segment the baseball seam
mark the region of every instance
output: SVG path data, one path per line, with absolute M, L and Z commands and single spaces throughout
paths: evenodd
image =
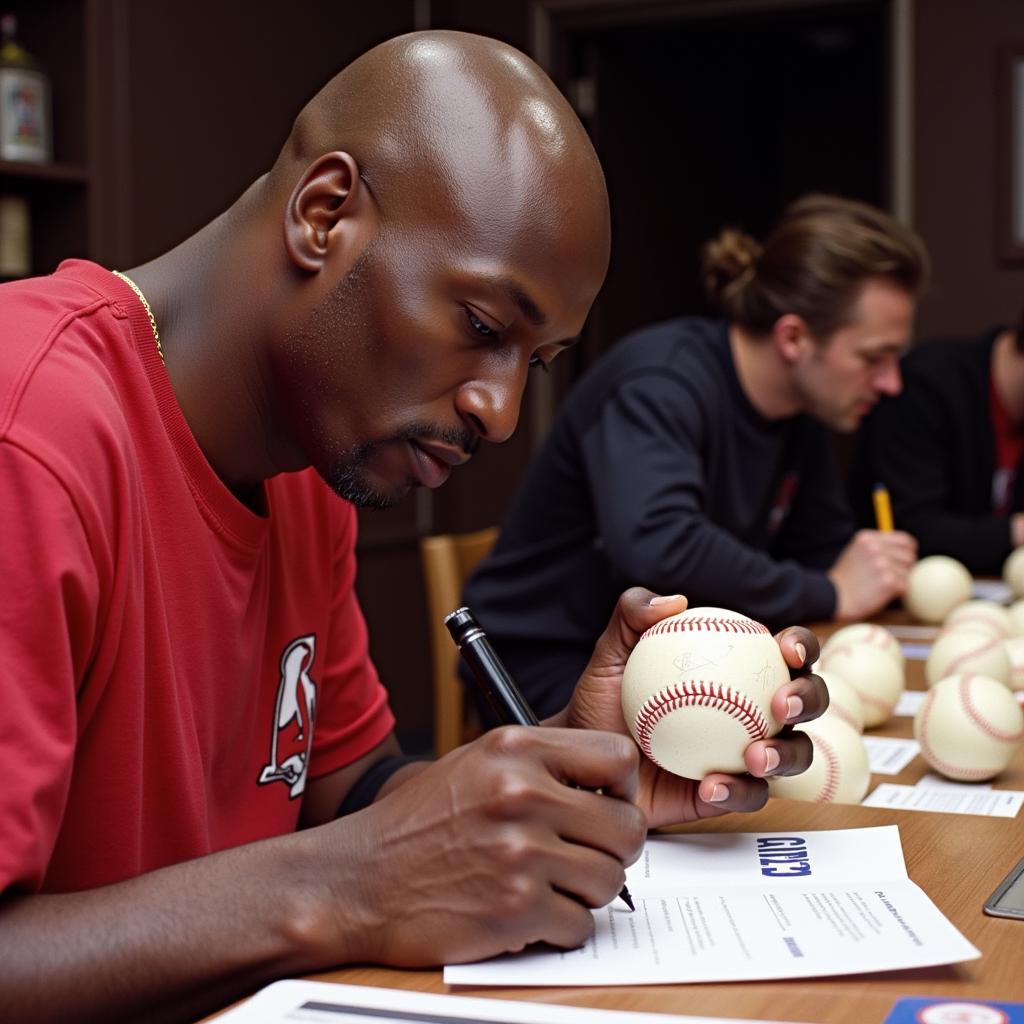
M 642 634 L 641 639 L 665 633 L 697 631 L 740 633 L 749 634 L 769 634 L 769 630 L 762 624 L 750 619 L 724 619 L 712 617 L 694 617 L 687 619 L 667 619 L 655 624 Z
M 808 733 L 817 749 L 824 755 L 825 765 L 825 779 L 823 783 L 821 792 L 815 802 L 824 803 L 831 802 L 837 793 L 840 779 L 839 758 L 833 746 L 818 733 Z
M 1024 737 L 1024 729 L 1012 733 L 1001 730 L 987 720 L 976 706 L 971 695 L 969 683 L 973 677 L 967 674 L 958 684 L 959 695 L 965 711 L 969 719 L 984 733 L 995 739 L 1013 744 Z
M 990 777 L 993 773 L 988 769 L 973 769 L 956 766 L 939 757 L 929 740 L 928 733 L 928 723 L 931 713 L 936 691 L 932 689 L 928 693 L 921 708 L 921 720 L 919 732 L 919 741 L 922 753 L 928 763 L 939 771 L 950 777 L 970 780 L 974 778 L 981 780 Z
M 765 739 L 769 728 L 767 720 L 758 707 L 748 698 L 720 684 L 701 680 L 693 680 L 680 684 L 674 684 L 659 691 L 648 698 L 637 712 L 635 722 L 637 739 L 646 756 L 657 763 L 650 747 L 655 727 L 669 713 L 684 707 L 706 707 L 723 712 L 738 722 L 752 740 Z
M 1003 641 L 998 637 L 993 637 L 991 641 L 984 643 L 980 646 L 964 652 L 954 658 L 944 669 L 943 675 L 951 675 L 959 673 L 964 662 L 988 653 L 990 651 L 1002 645 Z

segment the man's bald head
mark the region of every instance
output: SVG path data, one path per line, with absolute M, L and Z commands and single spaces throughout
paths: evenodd
M 449 220 L 461 231 L 506 234 L 510 225 L 529 226 L 533 244 L 559 244 L 566 217 L 576 213 L 588 236 L 583 245 L 606 256 L 608 241 L 607 197 L 601 168 L 590 141 L 571 107 L 544 72 L 521 52 L 494 39 L 458 32 L 428 31 L 401 36 L 374 47 L 333 78 L 302 110 L 270 176 L 273 191 L 290 189 L 305 168 L 324 153 L 339 150 L 352 155 L 386 222 L 397 219 L 406 225 Z

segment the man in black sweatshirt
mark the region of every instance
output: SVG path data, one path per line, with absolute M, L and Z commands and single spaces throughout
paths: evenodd
M 692 605 L 728 606 L 774 627 L 790 622 L 866 618 L 902 592 L 917 549 L 909 534 L 855 530 L 824 427 L 851 432 L 881 396 L 900 391 L 899 356 L 909 339 L 916 295 L 926 274 L 926 255 L 917 236 L 871 206 L 825 196 L 809 196 L 790 207 L 763 246 L 740 232 L 727 231 L 705 247 L 705 278 L 726 315 L 725 320 L 677 319 L 636 332 L 621 341 L 574 387 L 503 525 L 497 545 L 469 582 L 464 596 L 522 688 L 541 716 L 563 705 L 622 587 L 640 583 L 662 593 L 683 592 Z
M 979 338 L 925 342 L 915 347 L 902 361 L 903 393 L 883 401 L 864 424 L 851 481 L 851 497 L 860 515 L 866 515 L 875 482 L 888 486 L 896 523 L 917 538 L 922 555 L 941 553 L 955 557 L 976 575 L 998 575 L 1009 552 L 1024 542 L 1024 482 L 1019 471 L 1024 447 L 1024 323 L 1015 329 L 993 329 Z

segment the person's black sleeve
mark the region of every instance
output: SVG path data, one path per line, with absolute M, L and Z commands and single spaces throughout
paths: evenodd
M 699 596 L 700 603 L 735 609 L 774 626 L 830 618 L 835 609 L 835 589 L 823 572 L 803 567 L 793 561 L 778 562 L 762 551 L 751 548 L 711 522 L 703 513 L 705 482 L 700 452 L 704 440 L 696 396 L 686 391 L 687 384 L 666 374 L 659 377 L 645 375 L 625 383 L 605 403 L 597 419 L 582 436 L 582 448 L 599 528 L 608 559 L 622 578 L 660 592 Z
M 800 484 L 791 510 L 772 549 L 772 553 L 779 559 L 792 558 L 805 567 L 827 570 L 831 568 L 854 535 L 856 524 L 852 511 L 846 499 L 830 437 L 824 430 L 813 429 L 802 463 Z
M 1012 547 L 1009 520 L 989 514 L 971 514 L 955 511 L 955 476 L 951 463 L 957 446 L 950 432 L 960 417 L 948 408 L 943 396 L 923 382 L 896 398 L 884 402 L 874 411 L 867 426 L 870 463 L 877 483 L 885 484 L 891 495 L 895 525 L 917 537 L 920 556 L 939 553 L 955 557 L 975 573 L 997 573 Z

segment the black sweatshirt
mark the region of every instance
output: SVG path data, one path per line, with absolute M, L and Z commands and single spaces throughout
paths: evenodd
M 997 517 L 993 510 L 993 478 L 995 467 L 995 444 L 990 411 L 991 350 L 1000 331 L 995 329 L 979 339 L 921 342 L 902 359 L 903 391 L 898 397 L 883 400 L 865 423 L 851 480 L 851 497 L 863 522 L 870 522 L 870 494 L 874 483 L 884 483 L 891 493 L 895 525 L 917 537 L 920 556 L 941 553 L 957 558 L 977 575 L 999 574 L 1012 546 L 1009 519 Z M 1011 511 L 1024 510 L 1024 473 L 1018 471 Z
M 561 410 L 551 434 L 529 469 L 492 553 L 468 583 L 464 597 L 532 704 L 542 716 L 561 709 L 624 588 L 640 584 L 662 594 L 686 593 L 692 605 L 713 605 L 741 611 L 773 627 L 832 617 L 836 591 L 825 574 L 852 535 L 855 526 L 838 478 L 827 434 L 805 415 L 772 422 L 761 417 L 743 393 L 734 368 L 725 323 L 693 318 L 674 320 L 637 331 L 619 343 L 577 383 Z

